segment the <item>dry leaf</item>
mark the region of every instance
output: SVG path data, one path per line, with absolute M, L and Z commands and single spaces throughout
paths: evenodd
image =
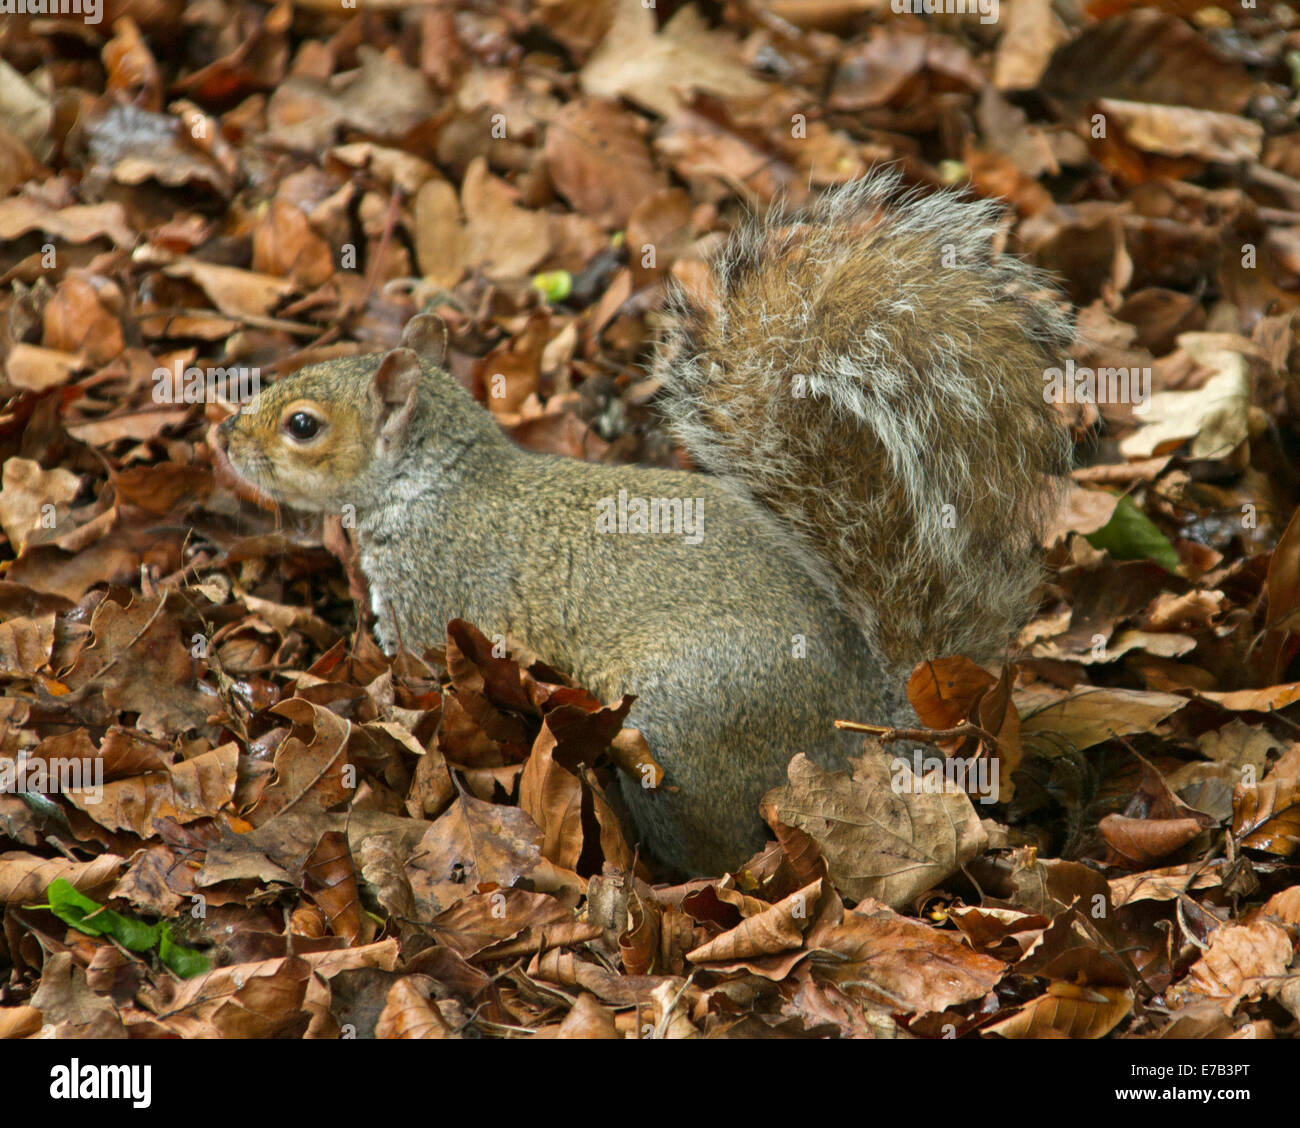
M 905 760 L 890 756 L 868 742 L 865 754 L 853 762 L 853 774 L 825 771 L 800 753 L 789 763 L 789 785 L 770 791 L 762 801 L 765 818 L 804 830 L 820 845 L 835 885 L 853 898 L 873 897 L 891 906 L 903 906 L 916 894 L 938 883 L 985 850 L 988 841 L 967 795 L 947 784 L 943 791 L 924 791 Z

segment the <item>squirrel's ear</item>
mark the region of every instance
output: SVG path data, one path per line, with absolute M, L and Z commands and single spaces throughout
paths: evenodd
M 377 419 L 376 428 L 381 444 L 388 446 L 399 446 L 415 409 L 419 383 L 422 375 L 419 357 L 409 348 L 399 347 L 388 352 L 383 358 L 373 378 L 371 396 L 377 407 Z
M 444 359 L 449 337 L 448 329 L 444 321 L 435 314 L 420 314 L 410 319 L 403 330 L 399 347 L 409 349 L 440 367 Z

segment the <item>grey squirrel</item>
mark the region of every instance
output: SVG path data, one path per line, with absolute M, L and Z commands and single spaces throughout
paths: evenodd
M 1000 208 L 946 191 L 898 196 L 898 175 L 879 172 L 827 192 L 803 214 L 774 213 L 741 226 L 715 262 L 710 293 L 677 292 L 669 304 L 671 324 L 654 361 L 669 430 L 706 474 L 593 463 L 519 450 L 440 364 L 446 331 L 430 316 L 414 317 L 393 351 L 317 364 L 279 381 L 213 431 L 216 459 L 265 496 L 292 507 L 335 514 L 355 505 L 357 544 L 384 650 L 439 644 L 454 617 L 521 642 L 606 700 L 636 694 L 628 723 L 641 730 L 674 791 L 619 775 L 641 848 L 680 872 L 711 875 L 742 862 L 764 839 L 757 803 L 799 751 L 835 767 L 857 742 L 831 726 L 837 717 L 915 725 L 903 688 L 909 668 L 928 655 L 995 656 L 1026 617 L 1038 578 L 1037 537 L 1070 457 L 1066 428 L 1044 396 L 1044 373 L 1071 343 L 1071 326 L 1042 278 L 1021 260 L 992 253 Z

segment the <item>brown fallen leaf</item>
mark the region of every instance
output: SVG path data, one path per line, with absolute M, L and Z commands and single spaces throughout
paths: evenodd
M 75 962 L 71 952 L 62 951 L 49 954 L 44 963 L 39 986 L 31 997 L 31 1002 L 44 1018 L 43 1029 L 48 1030 L 48 1036 L 59 1038 L 121 1039 L 127 1037 L 121 1018 L 112 1001 L 94 992 L 89 985 L 86 972 Z
M 51 612 L 36 618 L 16 617 L 0 623 L 0 676 L 16 679 L 27 679 L 37 672 L 47 669 L 52 654 L 55 638 L 56 614 Z
M 818 972 L 896 1010 L 916 1014 L 945 1010 L 952 1006 L 982 997 L 998 983 L 1008 966 L 1001 961 L 973 951 L 951 935 L 900 916 L 868 898 L 844 916 L 843 921 L 819 937 L 818 945 L 846 962 L 827 966 Z
M 1028 953 L 1026 959 L 1071 976 L 1084 969 L 1092 982 L 1121 983 L 1127 975 L 1136 974 L 1127 951 L 1132 942 L 1110 901 L 1110 888 L 1104 876 L 1094 868 L 1078 862 L 1039 858 L 1033 848 L 1021 848 L 1010 854 L 1012 891 L 1008 900 L 1015 907 L 1050 919 L 1058 942 L 1055 949 Z
M 670 907 L 666 909 L 637 893 L 634 882 L 628 882 L 626 909 L 626 927 L 617 928 L 620 963 L 629 974 L 640 975 L 648 974 L 653 970 L 666 970 L 679 974 L 685 965 L 686 952 L 695 947 L 692 927 L 684 918 L 685 914 Z
M 1097 102 L 1098 109 L 1114 121 L 1128 143 L 1146 151 L 1171 156 L 1193 156 L 1206 161 L 1230 165 L 1258 158 L 1261 152 L 1264 132 L 1260 124 L 1240 116 L 1207 110 L 1103 98 Z
M 1167 992 L 1169 1004 L 1176 1007 L 1205 996 L 1219 1003 L 1225 1015 L 1231 1015 L 1243 1001 L 1275 994 L 1282 986 L 1293 955 L 1293 945 L 1287 930 L 1276 923 L 1260 919 L 1249 925 L 1223 925 L 1212 934 L 1208 948 L 1184 978 Z
M 1228 764 L 1238 769 L 1244 769 L 1249 765 L 1257 778 L 1263 777 L 1270 750 L 1284 748 L 1284 743 L 1263 727 L 1245 724 L 1240 718 L 1234 718 L 1222 728 L 1201 734 L 1197 739 L 1199 750 L 1216 762 Z
M 680 110 L 663 126 L 655 140 L 655 149 L 679 177 L 688 182 L 697 183 L 715 178 L 737 186 L 743 185 L 760 200 L 772 200 L 783 196 L 795 204 L 803 198 L 805 189 L 788 162 L 773 158 L 771 153 L 707 116 L 687 110 Z
M 544 214 L 519 206 L 508 185 L 489 174 L 486 160 L 477 157 L 467 171 L 461 192 L 462 206 L 467 219 L 467 240 L 466 261 L 479 267 L 493 279 L 523 279 L 550 251 L 550 229 Z
M 1258 783 L 1244 781 L 1237 784 L 1233 794 L 1233 832 L 1240 837 L 1242 846 L 1286 857 L 1300 849 L 1300 744 L 1293 744 L 1283 756 L 1274 763 L 1267 776 Z
M 36 1007 L 25 1005 L 0 1007 L 0 1041 L 31 1037 L 40 1031 L 44 1023 L 43 1013 Z
M 86 367 L 84 359 L 74 353 L 17 342 L 5 358 L 4 373 L 8 381 L 18 388 L 38 392 L 66 384 L 78 372 Z
M 1291 925 L 1300 925 L 1300 885 L 1294 885 L 1273 895 L 1263 907 L 1262 912 L 1266 915 L 1271 915 Z
M 212 473 L 207 467 L 183 466 L 172 463 L 164 463 L 153 466 L 132 467 L 113 475 L 113 481 L 122 498 L 154 515 L 165 515 L 181 505 L 203 500 L 211 493 L 214 484 Z
M 76 244 L 84 243 L 97 238 L 107 238 L 120 247 L 129 248 L 137 241 L 137 236 L 128 223 L 125 210 L 120 203 L 114 202 L 53 208 L 37 200 L 22 196 L 12 196 L 0 201 L 0 241 L 14 240 L 31 231 L 41 231 L 55 238 Z
M 264 1038 L 301 1035 L 306 1029 L 310 1018 L 303 1006 L 313 969 L 307 959 L 299 956 L 217 968 L 184 982 L 159 1016 L 175 1032 L 186 1037 Z
M 102 56 L 107 74 L 106 89 L 137 97 L 139 106 L 156 113 L 161 107 L 161 94 L 162 82 L 157 63 L 137 24 L 128 15 L 115 22 L 113 38 L 103 46 Z
M 541 952 L 531 960 L 526 969 L 527 977 L 546 983 L 588 991 L 603 1002 L 616 1006 L 634 1006 L 644 1002 L 644 994 L 665 981 L 671 983 L 675 989 L 689 995 L 686 980 L 680 977 L 635 976 L 622 975 L 606 970 L 604 966 L 578 956 L 575 952 L 557 948 Z
M 818 880 L 804 889 L 794 892 L 777 904 L 768 906 L 743 920 L 736 927 L 687 953 L 687 958 L 696 963 L 740 960 L 782 952 L 803 946 L 803 935 L 814 915 L 814 909 L 821 896 L 822 882 Z
M 126 346 L 117 312 L 110 307 L 122 297 L 114 286 L 106 286 L 95 276 L 76 271 L 68 274 L 44 308 L 42 346 L 75 355 L 88 365 L 96 367 L 107 364 L 116 358 Z
M 1296 510 L 1288 522 L 1284 531 L 1270 555 L 1265 587 L 1268 601 L 1269 624 L 1271 629 L 1288 630 L 1300 617 L 1300 509 Z
M 302 211 L 283 199 L 275 198 L 253 233 L 253 270 L 259 274 L 292 279 L 300 289 L 310 290 L 325 284 L 334 275 L 335 267 L 330 246 L 312 227 Z
M 1016 691 L 1014 700 L 1020 715 L 1022 738 L 1036 750 L 1062 742 L 1080 751 L 1117 736 L 1151 731 L 1164 719 L 1188 705 L 1188 698 L 1172 694 L 1113 688 L 1088 687 L 1064 692 L 1036 688 Z
M 589 711 L 585 692 L 559 690 L 550 698 L 542 727 L 520 777 L 519 805 L 544 832 L 542 853 L 545 858 L 568 869 L 576 869 L 587 848 L 588 829 L 597 829 L 602 854 L 607 863 L 621 867 L 630 867 L 632 857 L 607 801 L 591 783 L 589 775 L 577 771 L 582 763 L 590 764 L 616 738 L 633 700 L 626 696 L 618 706 Z M 598 827 L 586 827 L 582 813 L 586 807 L 593 807 Z
M 690 7 L 679 9 L 661 30 L 656 28 L 655 13 L 637 0 L 617 0 L 615 19 L 601 44 L 580 72 L 583 91 L 612 101 L 622 97 L 665 118 L 671 117 L 695 89 L 729 98 L 761 97 L 769 89 L 741 62 L 736 44 L 724 35 L 709 33 L 700 14 Z
M 1211 369 L 1214 374 L 1201 388 L 1185 391 L 1160 391 L 1152 393 L 1142 418 L 1143 425 L 1120 442 L 1120 451 L 1127 457 L 1150 457 L 1165 444 L 1189 440 L 1193 458 L 1225 459 L 1249 434 L 1248 409 L 1251 392 L 1251 379 L 1246 357 L 1237 349 L 1225 345 L 1218 334 L 1210 333 L 1183 333 L 1177 343 L 1199 364 Z
M 1102 986 L 1081 986 L 1057 981 L 1050 984 L 1047 992 L 1027 1004 L 1008 1018 L 981 1028 L 981 1035 L 996 1035 L 1011 1039 L 1054 1037 L 1088 1039 L 1101 1038 L 1115 1028 L 1132 1010 L 1134 999 L 1133 992 L 1126 988 Z
M 316 848 L 303 864 L 304 889 L 325 913 L 332 933 L 343 938 L 353 947 L 367 944 L 374 934 L 374 922 L 361 908 L 357 878 L 345 833 L 329 830 L 322 837 Z
M 689 1019 L 692 998 L 670 981 L 661 981 L 650 990 L 654 1037 L 664 1039 L 692 1039 L 700 1036 L 700 1031 Z
M 88 787 L 65 792 L 67 799 L 98 824 L 112 830 L 128 830 L 144 838 L 154 836 L 156 820 L 172 819 L 181 824 L 212 816 L 230 804 L 235 790 L 239 748 L 232 742 L 174 765 L 169 771 L 149 773 L 104 784 L 101 794 Z
M 1232 113 L 1241 112 L 1251 94 L 1251 80 L 1243 64 L 1222 54 L 1189 23 L 1169 13 L 1149 8 L 1138 8 L 1092 24 L 1057 49 L 1043 75 L 1041 90 L 1047 97 L 1077 106 L 1100 97 L 1121 98 L 1141 102 L 1188 106 Z
M 554 1036 L 559 1039 L 613 1039 L 621 1037 L 616 1026 L 614 1014 L 591 995 L 586 993 L 580 993 L 572 1008 L 561 1023 Z
M 203 145 L 181 118 L 168 113 L 151 112 L 136 104 L 112 100 L 104 108 L 94 107 L 82 123 L 96 176 L 107 176 L 120 185 L 137 186 L 153 181 L 166 186 L 203 190 L 227 199 L 233 190 L 230 172 L 210 158 Z
M 137 598 L 127 608 L 106 597 L 96 608 L 90 622 L 95 644 L 82 652 L 71 670 L 61 678 L 73 692 L 84 698 L 94 692 L 109 709 L 139 713 L 138 727 L 147 733 L 177 733 L 204 724 L 215 699 L 201 692 L 196 681 L 191 653 L 182 641 L 176 624 L 166 612 L 166 599 Z
M 429 918 L 462 899 L 466 888 L 489 882 L 508 889 L 535 870 L 541 861 L 542 834 L 526 813 L 516 808 L 489 803 L 463 794 L 427 830 L 405 868 L 421 915 Z
M 68 522 L 68 538 L 76 540 L 81 532 L 100 538 L 91 543 L 89 539 L 66 551 L 55 544 L 29 545 L 23 556 L 13 563 L 7 574 L 9 580 L 74 601 L 80 601 L 91 588 L 107 583 L 128 584 L 139 576 L 142 564 L 170 573 L 180 566 L 180 552 L 188 531 L 178 526 L 156 531 L 143 525 L 120 523 L 117 510 L 108 510 L 102 523 L 89 522 L 79 529 Z M 85 715 L 81 719 L 104 723 L 110 718 L 84 697 L 78 706 Z M 152 717 L 159 710 L 171 713 L 155 698 L 142 712 Z M 177 696 L 183 700 L 194 700 L 178 684 Z M 192 715 L 199 722 L 197 709 Z M 178 665 L 175 674 L 182 676 Z
M 953 728 L 970 719 L 972 705 L 984 693 L 994 686 L 996 680 L 990 673 L 962 656 L 927 661 L 917 665 L 910 675 L 907 687 L 908 698 L 924 726 L 941 730 Z
M 157 411 L 156 405 L 151 404 L 147 407 L 116 412 L 103 419 L 70 424 L 65 428 L 71 436 L 91 446 L 106 446 L 123 439 L 132 439 L 142 442 L 154 439 L 167 428 L 176 426 L 184 421 L 189 412 L 188 408 L 172 408 Z
M 655 168 L 640 119 L 612 103 L 594 99 L 580 99 L 566 104 L 548 124 L 544 149 L 550 174 L 557 190 L 569 200 L 576 210 L 613 230 L 625 227 L 630 215 L 646 196 L 667 187 L 667 178 Z
M 1231 711 L 1248 712 L 1270 712 L 1282 709 L 1300 699 L 1300 681 L 1262 688 L 1223 692 L 1200 690 L 1196 695 Z
M 294 727 L 276 751 L 274 757 L 275 777 L 262 794 L 257 806 L 246 815 L 257 827 L 294 806 L 317 812 L 326 811 L 345 801 L 351 793 L 346 774 L 349 764 L 346 750 L 350 728 L 349 722 L 331 710 L 300 697 L 294 697 L 277 703 L 271 711 L 290 720 Z
M 1109 882 L 1111 899 L 1117 909 L 1126 904 L 1145 900 L 1164 901 L 1175 900 L 1181 895 L 1196 890 L 1217 887 L 1223 883 L 1224 862 L 1197 862 L 1111 878 Z
M 163 269 L 169 276 L 188 279 L 201 287 L 219 311 L 231 317 L 263 317 L 272 313 L 281 302 L 295 291 L 294 283 L 285 279 L 234 267 L 205 262 L 188 256 L 178 256 L 166 264 Z
M 42 902 L 48 885 L 54 880 L 65 879 L 88 897 L 101 898 L 113 884 L 125 863 L 124 858 L 110 854 L 103 854 L 84 863 L 65 859 L 49 859 L 19 851 L 0 852 L 0 903 L 16 905 Z
M 15 555 L 20 555 L 32 534 L 44 529 L 52 529 L 67 518 L 71 503 L 80 490 L 81 477 L 59 467 L 46 470 L 33 460 L 14 457 L 4 461 L 2 484 L 0 491 L 0 524 L 13 547 Z
M 386 997 L 384 1006 L 375 1028 L 375 1037 L 387 1039 L 443 1039 L 455 1036 L 452 1028 L 442 1014 L 438 1002 L 429 998 L 413 977 L 405 976 L 393 984 Z
M 1036 87 L 1049 64 L 1053 50 L 1070 37 L 1060 17 L 1056 15 L 1049 0 L 1018 0 L 1006 14 L 1006 28 L 997 49 L 993 74 L 993 84 L 999 91 L 1028 90 Z
M 418 188 L 415 203 L 415 239 L 417 260 L 421 273 L 435 285 L 450 288 L 458 282 L 470 261 L 470 240 L 462 217 L 458 195 L 455 188 L 444 180 L 431 178 Z
M 493 958 L 500 958 L 500 950 L 494 948 L 526 933 L 542 932 L 574 922 L 574 913 L 552 896 L 515 889 L 498 889 L 490 892 L 476 893 L 471 892 L 434 918 L 432 923 L 446 945 L 468 960 L 488 949 L 494 949 Z M 547 945 L 527 949 L 536 952 Z
M 584 787 L 580 779 L 554 761 L 552 754 L 556 746 L 556 738 L 548 728 L 543 728 L 520 778 L 520 806 L 543 831 L 542 857 L 571 869 L 576 867 L 583 851 L 584 842 L 582 810 Z
M 1071 483 L 1062 506 L 1053 513 L 1050 525 L 1046 528 L 1042 538 L 1043 546 L 1050 547 L 1059 540 L 1063 540 L 1071 533 L 1085 534 L 1095 532 L 1110 523 L 1120 496 L 1103 489 L 1090 489 Z
M 194 905 L 197 891 L 194 883 L 195 871 L 185 863 L 177 849 L 163 842 L 153 841 L 137 852 L 119 881 L 113 887 L 111 895 L 129 902 L 135 909 L 166 919 L 175 916 Z
M 1121 864 L 1134 868 L 1142 868 L 1177 851 L 1194 839 L 1202 830 L 1202 823 L 1194 818 L 1129 818 L 1111 813 L 1098 823 L 1098 830 Z
M 1016 961 L 1028 950 L 1051 922 L 1042 915 L 995 907 L 959 906 L 949 909 L 947 914 L 974 949 L 999 959 Z
M 906 760 L 887 754 L 877 742 L 866 741 L 864 755 L 851 762 L 853 774 L 826 771 L 801 754 L 795 756 L 788 767 L 789 785 L 769 791 L 761 803 L 765 819 L 804 830 L 817 842 L 827 862 L 833 883 L 852 898 L 874 897 L 892 906 L 902 906 L 918 893 L 938 883 L 986 849 L 987 838 L 968 796 L 942 780 L 943 790 L 932 789 L 913 773 Z
M 1214 620 L 1222 614 L 1225 598 L 1224 593 L 1217 591 L 1194 591 L 1179 595 L 1163 592 L 1149 605 L 1142 617 L 1142 626 L 1151 631 L 1167 631 L 1172 629 L 1191 630 L 1202 630 L 1213 626 Z

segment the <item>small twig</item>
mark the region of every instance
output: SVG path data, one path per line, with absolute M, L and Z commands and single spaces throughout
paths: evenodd
M 368 274 L 365 293 L 359 308 L 365 309 L 375 289 L 379 272 L 382 267 L 383 260 L 395 229 L 402 200 L 401 191 L 395 184 L 391 191 L 389 205 L 385 218 L 381 238 Z
M 301 358 L 308 357 L 333 342 L 340 334 L 339 326 L 335 325 L 321 335 L 304 348 L 263 367 L 264 371 L 274 375 L 286 370 L 295 370 L 303 365 Z
M 683 995 L 692 984 L 699 969 L 693 969 L 676 993 L 671 1003 L 666 1009 L 655 1029 L 654 1034 L 654 1039 L 663 1039 L 668 1029 L 671 1018 L 677 1006 Z
M 179 570 L 161 578 L 157 582 L 156 587 L 163 591 L 178 589 L 186 585 L 188 575 L 211 565 L 214 559 L 205 552 L 199 552 L 188 562 L 183 565 Z
M 909 728 L 898 728 L 845 720 L 835 720 L 834 725 L 838 729 L 875 735 L 885 744 L 901 740 L 912 740 L 932 743 L 944 740 L 976 736 L 990 747 L 997 747 L 996 737 L 983 728 L 970 722 L 963 722 L 957 726 L 947 729 Z
M 143 311 L 140 315 L 140 319 L 161 317 L 167 319 L 183 317 L 200 318 L 218 318 L 239 323 L 254 328 L 282 331 L 300 336 L 315 336 L 322 332 L 321 326 L 251 314 L 228 314 L 215 309 L 173 307 L 156 310 Z
M 1283 196 L 1291 207 L 1300 207 L 1300 180 L 1266 167 L 1253 161 L 1247 170 L 1247 180 L 1270 189 Z
M 1300 211 L 1260 207 L 1256 212 L 1257 217 L 1263 222 L 1287 226 L 1300 225 Z

